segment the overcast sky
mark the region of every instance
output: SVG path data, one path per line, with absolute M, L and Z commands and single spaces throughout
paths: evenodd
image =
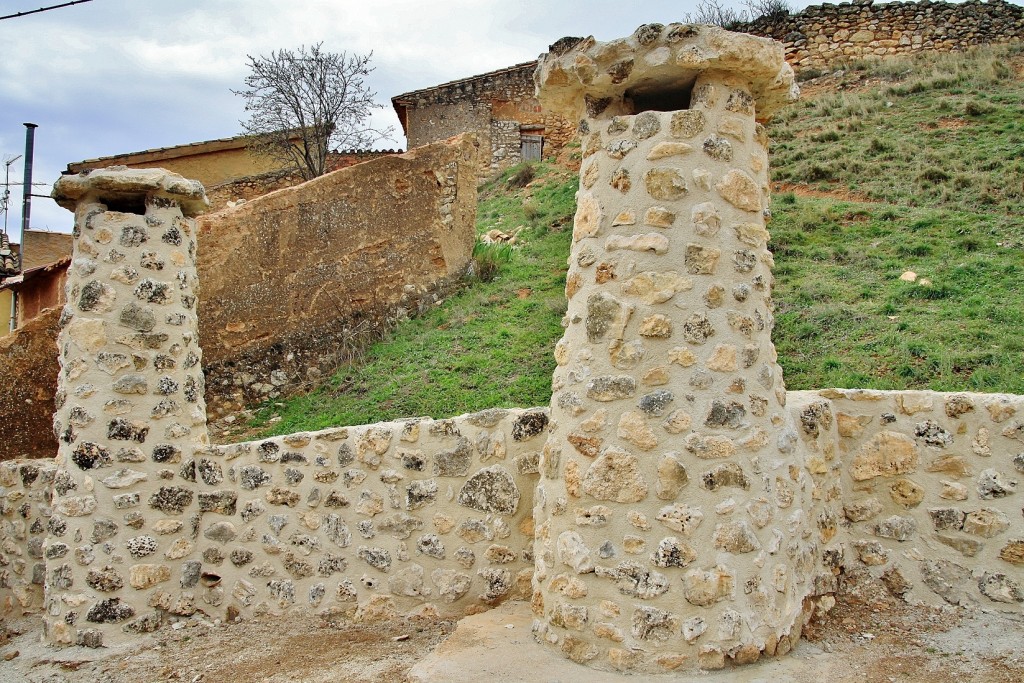
M 697 0 L 360 0 L 95 0 L 82 4 L 0 22 L 0 162 L 24 152 L 25 122 L 36 122 L 34 181 L 47 183 L 34 191 L 44 195 L 68 163 L 90 158 L 239 135 L 244 103 L 229 90 L 241 87 L 246 71 L 246 56 L 323 41 L 326 50 L 372 52 L 375 71 L 368 80 L 383 108 L 376 123 L 396 128 L 394 146 L 405 148 L 405 139 L 389 101 L 391 96 L 534 59 L 559 37 L 592 35 L 603 41 L 626 35 L 643 23 L 681 21 Z M 71 215 L 48 199 L 33 199 L 32 228 L 70 231 Z M 0 16 L 56 4 L 64 0 L 0 0 Z M 21 218 L 21 187 L 12 188 L 9 230 L 16 237 Z M 23 159 L 11 165 L 11 182 L 21 182 Z

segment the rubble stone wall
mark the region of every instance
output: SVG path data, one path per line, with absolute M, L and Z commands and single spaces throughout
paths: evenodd
M 799 68 L 823 68 L 838 62 L 867 57 L 881 57 L 930 51 L 960 51 L 976 45 L 1018 42 L 1024 39 L 1024 7 L 1001 0 L 968 0 L 962 3 L 934 2 L 891 2 L 875 5 L 872 0 L 858 0 L 852 3 L 812 5 L 795 14 L 778 17 L 763 17 L 732 29 L 775 39 L 784 43 L 787 61 Z
M 838 499 L 835 488 L 820 487 L 816 500 L 826 501 L 818 524 L 835 529 L 833 542 L 823 558 L 826 568 L 854 579 L 869 576 L 882 582 L 894 597 L 934 604 L 970 605 L 1024 611 L 1024 503 L 1019 483 L 1024 476 L 1024 397 L 1012 395 L 915 391 L 832 390 L 789 392 L 791 412 L 813 454 L 807 465 L 812 475 L 841 483 Z

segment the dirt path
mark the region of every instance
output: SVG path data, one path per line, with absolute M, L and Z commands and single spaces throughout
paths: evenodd
M 224 627 L 200 620 L 144 638 L 136 645 L 96 651 L 78 647 L 55 650 L 41 644 L 38 619 L 22 619 L 5 625 L 18 633 L 1 646 L 0 660 L 0 681 L 7 683 L 142 683 L 153 681 L 182 681 L 188 683 L 234 683 L 251 682 L 324 683 L 328 681 L 400 683 L 407 680 L 408 671 L 451 634 L 456 626 L 451 621 L 389 622 L 372 626 L 345 624 L 335 626 L 305 615 L 262 618 Z M 789 657 L 755 666 L 694 676 L 692 680 L 728 683 L 865 683 L 1019 683 L 1024 680 L 1024 615 L 952 608 L 934 608 L 842 602 L 823 621 L 806 630 L 806 641 Z M 445 675 L 445 681 L 481 681 L 521 680 L 547 653 L 531 650 L 528 608 L 520 603 L 493 613 L 490 636 L 503 644 L 482 655 L 468 648 L 474 643 L 486 642 L 487 637 L 455 637 L 451 643 L 466 642 L 443 655 L 460 666 L 460 676 Z M 569 668 L 558 677 L 565 682 L 584 672 L 588 681 L 620 680 L 626 683 L 639 680 L 610 674 L 591 674 L 561 659 L 558 663 Z M 510 670 L 516 674 L 501 675 L 497 659 L 511 658 Z M 507 622 L 514 612 L 518 621 L 513 630 Z

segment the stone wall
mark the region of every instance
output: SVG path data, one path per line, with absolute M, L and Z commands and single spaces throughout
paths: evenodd
M 205 349 L 210 408 L 216 415 L 278 394 L 282 389 L 329 373 L 348 350 L 388 329 L 390 322 L 423 310 L 457 282 L 469 261 L 475 239 L 476 193 L 476 139 L 470 135 L 358 164 L 198 219 L 202 242 L 198 266 L 204 290 L 199 305 L 200 335 Z
M 481 140 L 480 179 L 489 178 L 521 161 L 521 127 L 543 126 L 544 156 L 560 149 L 575 136 L 576 123 L 555 113 L 542 111 L 536 99 L 533 78 L 536 62 L 529 62 L 491 73 L 398 96 L 393 99 L 408 137 L 408 147 L 413 148 L 469 131 L 476 133 Z
M 777 18 L 766 17 L 736 26 L 736 30 L 776 39 L 785 45 L 787 61 L 799 68 L 823 68 L 838 62 L 867 57 L 880 57 L 929 51 L 961 51 L 975 45 L 1020 42 L 1024 37 L 1024 7 L 1001 0 L 968 0 L 962 3 L 932 2 L 891 2 L 875 5 L 872 0 L 858 0 L 852 3 L 814 5 L 794 14 Z
M 42 612 L 45 575 L 44 543 L 51 524 L 51 497 L 57 468 L 53 460 L 45 461 L 0 462 L 0 616 L 17 616 Z M 49 549 L 51 557 L 62 551 Z
M 789 393 L 790 412 L 800 425 L 800 434 L 813 453 L 807 464 L 810 473 L 832 484 L 817 489 L 817 500 L 828 501 L 817 519 L 818 527 L 832 529 L 832 544 L 823 556 L 825 565 L 849 584 L 862 584 L 870 576 L 896 598 L 934 604 L 971 605 L 1024 612 L 1024 512 L 1018 484 L 1024 473 L 1024 397 L 993 394 L 843 390 Z

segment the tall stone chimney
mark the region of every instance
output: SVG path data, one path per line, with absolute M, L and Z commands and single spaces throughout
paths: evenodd
M 767 138 L 762 123 L 798 93 L 777 42 L 707 26 L 650 24 L 623 39 L 600 44 L 590 37 L 564 53 L 543 57 L 535 74 L 542 106 L 580 120 L 583 159 L 566 288 L 568 302 L 566 333 L 557 346 L 551 410 L 553 429 L 541 457 L 541 478 L 536 497 L 535 635 L 573 660 L 596 668 L 655 673 L 696 667 L 717 668 L 787 651 L 800 635 L 815 549 L 805 505 L 810 497 L 794 432 L 786 429 L 785 391 L 771 336 L 772 254 L 767 250 L 768 184 Z

